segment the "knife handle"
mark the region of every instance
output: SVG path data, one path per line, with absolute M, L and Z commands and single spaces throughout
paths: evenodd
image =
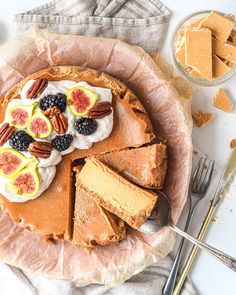
M 178 280 L 175 288 L 173 292 L 173 295 L 177 295 L 179 294 L 187 276 L 190 269 L 193 263 L 197 253 L 198 249 L 198 248 L 195 244 L 192 248 L 190 253 Z M 202 240 L 204 236 L 211 221 L 216 209 L 216 207 L 215 207 L 211 204 L 209 208 L 204 221 L 197 237 L 200 240 Z

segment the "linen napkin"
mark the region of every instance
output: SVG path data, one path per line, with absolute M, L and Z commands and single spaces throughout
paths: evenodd
M 131 44 L 140 46 L 150 53 L 155 53 L 160 46 L 164 38 L 168 24 L 170 13 L 168 9 L 158 0 L 64 0 L 55 0 L 23 13 L 17 14 L 15 17 L 17 32 L 23 32 L 33 26 L 41 28 L 48 28 L 53 32 L 64 34 L 71 34 L 110 37 L 111 38 L 119 38 Z M 72 282 L 41 277 L 21 270 L 11 266 L 0 264 L 0 278 L 4 272 L 4 283 L 0 288 L 1 294 L 9 294 L 14 293 L 15 288 L 12 286 L 19 286 L 19 290 L 18 294 L 48 294 L 52 295 L 57 294 L 69 294 L 102 295 L 104 294 L 129 295 L 133 294 L 138 295 L 157 295 L 162 294 L 162 288 L 169 274 L 172 262 L 172 260 L 169 256 L 131 278 L 119 287 L 115 288 L 93 284 L 88 286 L 82 287 L 78 284 Z M 196 294 L 192 285 L 188 280 L 184 286 L 181 294 L 186 295 L 192 295 Z
M 158 0 L 68 0 L 55 0 L 31 10 L 16 15 L 15 19 L 17 26 L 17 31 L 22 32 L 33 26 L 37 26 L 40 28 L 48 28 L 53 32 L 64 34 L 96 36 L 100 36 L 120 39 L 134 45 L 138 45 L 144 48 L 147 52 L 152 53 L 156 51 L 160 46 L 164 37 L 168 25 L 168 21 L 170 14 L 169 10 Z
M 172 263 L 172 259 L 168 256 L 157 263 L 147 268 L 142 272 L 134 276 L 118 287 L 114 288 L 109 288 L 108 286 L 93 284 L 83 287 L 78 284 L 63 280 L 52 279 L 36 275 L 28 272 L 24 272 L 16 267 L 0 264 L 0 278 L 4 278 L 4 284 L 0 284 L 0 291 L 1 295 L 15 294 L 17 289 L 17 295 L 162 295 L 162 290 L 169 273 Z M 181 292 L 181 295 L 197 295 L 192 285 L 189 280 L 187 280 Z

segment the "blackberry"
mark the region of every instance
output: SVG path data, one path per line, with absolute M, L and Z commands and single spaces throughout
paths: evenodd
M 39 105 L 40 109 L 44 111 L 48 109 L 49 108 L 53 107 L 57 107 L 61 112 L 64 112 L 66 108 L 67 103 L 66 102 L 66 95 L 62 93 L 58 93 L 55 95 L 48 95 L 44 97 L 40 100 Z
M 32 136 L 31 136 L 24 131 L 22 130 L 20 131 L 18 131 L 13 134 L 9 142 L 10 146 L 14 149 L 20 151 L 27 151 L 29 144 L 35 141 Z
M 69 148 L 73 139 L 73 136 L 70 134 L 64 134 L 66 135 L 59 136 L 59 135 L 54 137 L 52 140 L 52 145 L 55 149 L 59 151 L 63 151 Z
M 96 131 L 97 127 L 97 123 L 94 119 L 85 117 L 82 117 L 78 119 L 75 124 L 75 128 L 79 134 L 85 135 L 90 135 L 94 133 Z

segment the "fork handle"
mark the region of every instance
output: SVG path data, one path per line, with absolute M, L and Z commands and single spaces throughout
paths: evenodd
M 170 272 L 167 280 L 165 285 L 164 286 L 162 293 L 162 295 L 171 295 L 173 291 L 175 283 L 177 276 L 181 256 L 184 243 L 185 240 L 184 237 L 182 237 L 179 245 L 178 252 L 176 256 Z
M 218 259 L 219 261 L 227 266 L 233 270 L 236 271 L 236 259 L 219 250 L 193 237 L 179 228 L 172 224 L 170 224 L 169 227 L 177 233 L 196 245 L 201 249 L 211 255 Z
M 183 236 L 180 241 L 178 249 L 171 269 L 168 277 L 162 291 L 162 295 L 172 295 L 174 289 L 180 263 L 180 261 L 182 254 L 184 242 L 185 240 Z M 190 202 L 188 214 L 186 222 L 184 229 L 184 231 L 188 231 L 189 226 L 194 212 L 196 207 L 196 205 L 197 203 L 192 206 L 192 199 L 189 197 Z
M 191 267 L 193 263 L 195 258 L 198 251 L 198 248 L 195 244 L 192 248 L 187 260 L 179 277 L 177 283 L 175 287 L 172 295 L 179 295 L 179 294 L 187 276 Z M 216 206 L 215 208 L 211 203 L 211 205 L 209 208 L 204 221 L 198 234 L 197 238 L 200 240 L 202 240 L 206 232 L 216 210 Z

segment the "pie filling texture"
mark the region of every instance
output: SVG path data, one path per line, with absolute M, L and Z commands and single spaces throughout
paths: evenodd
M 81 159 L 95 155 L 92 159 L 128 183 L 135 187 L 132 183 L 149 188 L 161 188 L 164 182 L 167 166 L 167 153 L 165 144 L 158 144 L 152 143 L 155 137 L 148 115 L 136 96 L 120 81 L 106 74 L 95 70 L 78 67 L 53 67 L 36 73 L 23 80 L 9 91 L 6 95 L 2 107 L 2 113 L 10 100 L 19 98 L 19 94 L 24 85 L 31 80 L 41 81 L 39 88 L 44 86 L 45 81 L 58 81 L 69 80 L 77 82 L 85 82 L 92 86 L 110 89 L 112 94 L 112 103 L 114 122 L 111 134 L 103 140 L 95 143 L 88 149 L 76 149 L 63 157 L 61 162 L 57 166 L 57 172 L 50 186 L 38 198 L 22 203 L 11 202 L 1 194 L 0 197 L 2 210 L 8 213 L 14 222 L 21 226 L 35 231 L 39 234 L 47 237 L 57 239 L 72 240 L 73 245 L 90 247 L 96 244 L 104 245 L 117 242 L 125 237 L 125 222 L 110 211 L 114 211 L 100 203 L 93 196 L 93 192 L 85 189 L 83 180 L 79 179 L 81 167 L 76 169 L 76 180 L 75 205 L 73 198 L 74 185 L 73 180 L 73 163 Z M 101 111 L 95 108 L 90 117 L 101 115 Z M 38 151 L 37 144 L 33 143 L 31 149 Z M 97 223 L 93 220 L 87 216 L 96 216 Z M 132 226 L 138 227 L 135 217 Z M 105 116 L 109 111 L 105 106 Z M 142 216 L 150 214 L 150 210 Z M 57 127 L 63 129 L 63 124 Z M 75 230 L 72 236 L 72 226 Z M 127 217 L 132 213 L 128 212 Z M 102 111 L 104 116 L 104 108 Z
M 130 182 L 109 168 L 98 160 L 93 157 L 87 160 L 81 171 L 77 176 L 78 183 L 77 184 L 78 189 L 86 193 L 88 192 L 93 200 L 94 200 L 101 206 L 121 218 L 132 227 L 137 229 L 144 223 L 151 213 L 157 200 L 157 196 L 152 190 L 146 190 L 135 185 Z

